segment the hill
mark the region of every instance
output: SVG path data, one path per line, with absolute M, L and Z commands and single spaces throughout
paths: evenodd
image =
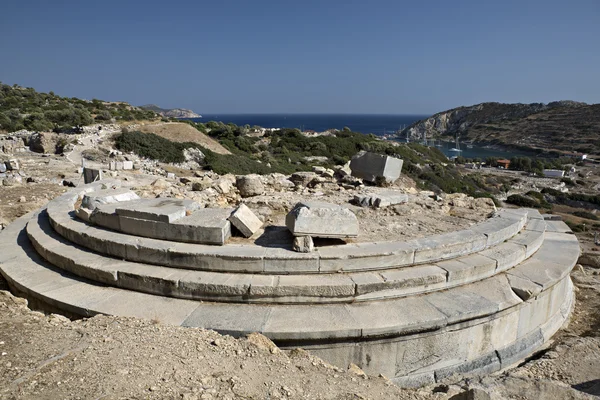
M 176 109 L 165 109 L 153 104 L 144 105 L 139 107 L 146 110 L 154 111 L 164 117 L 171 118 L 200 118 L 202 116 L 188 109 L 174 108 Z
M 420 140 L 426 134 L 428 139 L 433 137 L 453 139 L 458 136 L 461 141 L 469 141 L 484 144 L 491 144 L 543 151 L 551 150 L 570 151 L 592 154 L 600 154 L 600 104 L 589 104 L 570 101 L 559 101 L 546 104 L 541 103 L 523 104 L 484 103 L 472 106 L 456 108 L 438 113 L 426 119 L 416 122 L 404 130 L 400 135 L 404 138 L 407 134 L 411 139 Z
M 191 142 L 195 143 L 218 154 L 231 154 L 231 152 L 224 147 L 216 140 L 199 131 L 194 127 L 187 123 L 172 122 L 168 123 L 160 123 L 143 125 L 138 128 L 138 130 L 144 133 L 152 133 L 177 143 Z
M 125 102 L 109 102 L 96 99 L 90 100 L 57 96 L 52 92 L 46 93 L 38 92 L 32 88 L 26 88 L 16 85 L 12 86 L 0 83 L 0 131 L 12 132 L 23 129 L 34 131 L 70 131 L 75 127 L 87 125 L 97 122 L 124 121 L 151 120 L 159 118 L 158 114 L 150 110 L 145 110 L 131 105 Z

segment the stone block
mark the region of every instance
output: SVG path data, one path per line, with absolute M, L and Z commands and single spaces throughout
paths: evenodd
M 380 193 L 374 196 L 373 205 L 374 207 L 378 208 L 391 206 L 408 202 L 408 195 L 406 194 L 390 191 L 386 192 Z
M 526 259 L 526 247 L 518 244 L 506 242 L 479 252 L 479 254 L 492 259 L 496 261 L 496 271 L 500 272 L 513 267 Z
M 377 302 L 361 302 L 346 306 L 350 313 L 348 317 L 349 321 L 353 322 L 353 326 L 361 329 L 361 336 L 364 338 L 385 336 L 391 333 L 395 335 L 439 329 L 447 324 L 447 319 L 444 314 L 431 304 L 425 300 L 423 296 L 412 296 L 398 299 L 388 300 L 385 302 L 385 306 Z
M 120 231 L 120 227 L 119 216 L 115 213 L 116 203 L 110 203 L 108 204 L 101 204 L 95 207 L 90 216 L 89 221 L 96 225 L 111 229 L 116 231 Z
M 262 221 L 244 204 L 240 204 L 238 208 L 234 211 L 228 219 L 234 227 L 238 229 L 244 237 L 250 237 L 259 230 L 262 226 Z
M 293 240 L 293 250 L 297 252 L 305 253 L 309 253 L 314 251 L 314 243 L 311 236 L 295 236 Z
M 7 170 L 11 170 L 15 171 L 20 169 L 20 165 L 17 159 L 11 159 L 5 162 L 5 163 Z
M 544 240 L 544 231 L 531 231 L 525 230 L 520 233 L 507 241 L 510 243 L 515 243 L 526 247 L 526 256 L 527 258 L 534 254 L 539 248 L 542 244 Z
M 479 254 L 473 254 L 471 255 L 455 259 L 438 262 L 435 264 L 448 272 L 448 282 L 451 284 L 466 283 L 493 275 L 496 269 L 497 261 Z
M 474 374 L 488 374 L 497 370 L 500 369 L 500 361 L 495 351 L 472 360 L 467 360 L 463 363 L 442 368 L 435 371 L 435 378 L 437 382 L 450 377 L 453 375 Z
M 140 199 L 139 196 L 127 188 L 120 188 L 116 189 L 108 189 L 91 192 L 84 195 L 82 201 L 82 207 L 90 210 L 94 210 L 98 206 L 102 204 L 109 204 Z
M 341 246 L 331 246 L 319 248 L 318 250 L 320 257 L 320 272 L 373 270 L 410 265 L 414 262 L 415 246 L 413 243 L 401 242 L 389 242 L 379 243 L 376 242 L 372 243 L 363 243 Z
M 546 223 L 546 230 L 549 232 L 569 233 L 573 232 L 571 230 L 565 222 L 558 220 L 547 220 Z
M 133 170 L 133 161 L 123 161 L 123 170 Z
M 7 169 L 5 162 L 0 161 L 0 173 L 6 173 Z
M 416 247 L 414 263 L 418 263 L 433 262 L 471 253 L 484 249 L 488 238 L 484 234 L 468 230 L 436 235 L 420 239 L 410 241 L 410 243 L 414 243 Z
M 474 232 L 484 233 L 488 237 L 487 244 L 487 248 L 503 242 L 518 233 L 521 228 L 519 220 L 507 218 L 494 217 L 487 220 L 470 228 Z
M 497 350 L 497 352 L 502 368 L 505 368 L 522 360 L 545 342 L 542 334 L 541 329 L 537 329 L 524 337 L 518 340 L 512 344 L 504 348 Z
M 526 232 L 527 231 L 532 231 L 545 232 L 546 228 L 546 222 L 542 219 L 529 219 L 525 227 Z
M 89 222 L 92 211 L 89 209 L 82 207 L 81 207 L 75 211 L 76 215 L 79 219 L 80 219 L 86 222 Z
M 103 178 L 103 174 L 101 170 L 97 169 L 89 168 L 85 167 L 83 170 L 84 179 L 84 183 L 87 184 L 97 181 L 102 180 Z
M 306 236 L 332 238 L 358 237 L 358 221 L 355 215 L 347 208 L 333 204 L 321 202 L 302 202 L 295 205 L 293 210 L 288 213 L 286 217 L 286 225 L 290 231 L 295 236 Z
M 264 271 L 271 274 L 311 273 L 319 273 L 319 256 L 317 252 L 301 253 L 282 248 L 266 248 L 264 256 Z
M 199 209 L 190 215 L 179 219 L 170 223 L 158 221 L 134 218 L 118 215 L 120 231 L 128 234 L 145 237 L 179 242 L 222 245 L 231 236 L 231 226 L 227 218 L 231 213 L 231 209 Z
M 132 218 L 171 223 L 186 216 L 188 213 L 200 208 L 199 204 L 191 200 L 157 198 L 155 199 L 142 199 L 120 204 L 115 210 L 118 215 Z
M 372 182 L 376 181 L 378 177 L 384 178 L 387 182 L 392 182 L 399 178 L 403 164 L 403 160 L 393 157 L 367 152 L 360 152 L 351 159 L 350 166 L 353 176 Z

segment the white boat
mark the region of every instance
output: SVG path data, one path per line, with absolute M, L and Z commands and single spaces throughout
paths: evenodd
M 456 136 L 456 147 L 454 148 L 449 149 L 450 152 L 462 152 L 462 150 L 460 149 L 458 136 Z

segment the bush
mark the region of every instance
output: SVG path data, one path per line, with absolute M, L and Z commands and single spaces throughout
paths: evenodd
M 194 143 L 177 143 L 161 137 L 157 135 L 149 133 L 143 133 L 136 131 L 131 132 L 124 132 L 120 135 L 116 137 L 115 142 L 117 148 L 124 152 L 133 152 L 142 157 L 160 161 L 166 163 L 180 163 L 185 161 L 183 150 L 192 147 L 201 147 Z
M 592 220 L 600 220 L 600 219 L 596 214 L 586 211 L 577 211 L 573 212 L 573 216 L 574 215 L 581 218 Z
M 507 198 L 506 202 L 510 204 L 516 205 L 521 207 L 540 208 L 540 204 L 535 200 L 534 199 L 517 194 L 513 194 Z

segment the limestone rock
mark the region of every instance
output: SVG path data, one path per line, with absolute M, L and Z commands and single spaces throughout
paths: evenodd
M 363 151 L 354 156 L 350 162 L 350 166 L 353 176 L 358 177 L 371 182 L 376 182 L 378 178 L 383 178 L 387 182 L 392 182 L 399 178 L 403 164 L 403 160 L 393 157 Z
M 107 189 L 88 193 L 83 196 L 81 207 L 93 210 L 98 206 L 102 204 L 111 204 L 124 201 L 129 201 L 139 199 L 137 194 L 126 188 L 121 188 L 117 189 Z
M 348 372 L 359 376 L 366 376 L 366 374 L 360 367 L 353 363 L 350 363 L 348 367 Z
M 57 144 L 59 140 L 59 135 L 51 132 L 40 132 L 31 136 L 29 143 L 30 150 L 34 152 L 40 153 L 51 154 L 55 154 L 57 150 Z
M 248 342 L 252 344 L 261 349 L 266 350 L 273 354 L 281 353 L 281 351 L 274 342 L 265 336 L 259 333 L 255 332 L 247 335 L 246 337 Z
M 295 172 L 297 173 L 293 173 L 289 179 L 292 182 L 298 187 L 304 187 L 308 186 L 311 181 L 317 177 L 317 174 L 313 172 Z
M 290 231 L 295 236 L 307 236 L 333 238 L 354 237 L 358 236 L 358 221 L 355 215 L 348 209 L 339 205 L 321 202 L 300 202 L 286 215 L 286 225 Z
M 255 233 L 262 227 L 262 222 L 245 204 L 241 204 L 231 215 L 228 219 L 234 227 L 238 229 L 244 237 L 251 237 Z
M 151 185 L 155 188 L 162 189 L 166 189 L 170 187 L 172 185 L 164 179 L 160 178 L 151 183 Z
M 242 197 L 249 197 L 263 194 L 265 190 L 264 186 L 259 176 L 255 174 L 239 176 L 236 179 L 236 185 Z
M 297 252 L 305 253 L 309 253 L 313 251 L 314 251 L 314 244 L 311 236 L 295 236 L 293 242 L 293 250 Z

